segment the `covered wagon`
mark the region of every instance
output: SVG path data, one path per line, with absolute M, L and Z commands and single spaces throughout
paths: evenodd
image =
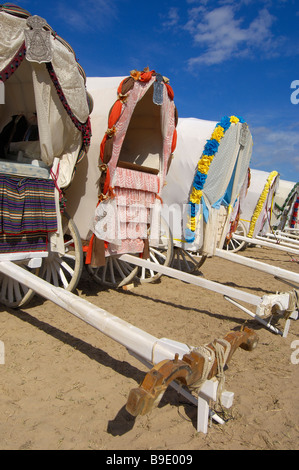
M 138 268 L 119 261 L 118 254 L 129 253 L 145 257 L 149 256 L 149 238 L 157 240 L 160 236 L 160 220 L 161 194 L 176 143 L 177 112 L 173 99 L 174 95 L 168 79 L 152 70 L 146 69 L 141 72 L 133 70 L 129 77 L 92 77 L 87 79 L 87 88 L 93 99 L 93 111 L 91 115 L 93 135 L 87 160 L 79 166 L 74 179 L 74 183 L 67 192 L 68 209 L 78 228 L 86 255 L 85 260 L 94 279 L 105 284 L 119 286 L 126 284 L 134 277 Z
M 77 62 L 73 50 L 63 39 L 54 32 L 44 19 L 33 15 L 16 6 L 8 4 L 0 6 L 0 82 L 2 89 L 2 101 L 0 105 L 0 160 L 1 198 L 0 260 L 7 259 L 12 260 L 48 279 L 52 280 L 59 277 L 67 289 L 73 289 L 79 279 L 82 266 L 81 260 L 69 252 L 66 236 L 71 238 L 72 222 L 64 214 L 64 190 L 71 184 L 75 166 L 86 154 L 89 144 L 91 132 L 89 116 L 89 102 L 85 84 L 85 74 Z M 1 302 L 14 306 L 22 304 L 31 297 L 32 291 L 13 280 L 1 275 Z M 77 252 L 83 251 L 78 247 Z

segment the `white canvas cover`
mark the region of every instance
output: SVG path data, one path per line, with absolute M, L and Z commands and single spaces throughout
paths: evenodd
M 271 172 L 271 173 L 255 169 L 251 169 L 250 185 L 246 197 L 243 202 L 241 208 L 241 215 L 240 219 L 244 224 L 247 230 L 247 236 L 253 238 L 257 235 L 267 233 L 270 227 L 271 217 L 274 197 L 279 184 L 279 174 L 275 171 Z
M 82 161 L 76 170 L 73 183 L 66 192 L 68 212 L 73 219 L 83 240 L 88 240 L 92 237 L 93 229 L 94 213 L 98 202 L 100 170 L 99 165 L 100 147 L 102 139 L 107 129 L 107 117 L 117 95 L 117 89 L 120 83 L 125 77 L 87 77 L 86 82 L 87 89 L 92 98 L 93 104 L 93 109 L 90 115 L 92 130 L 92 136 L 87 158 Z
M 60 203 L 63 189 L 70 185 L 76 163 L 85 155 L 90 139 L 89 103 L 85 85 L 85 74 L 77 62 L 73 51 L 70 46 L 48 26 L 45 20 L 11 4 L 0 5 L 0 79 L 3 93 L 0 108 L 0 127 L 1 139 L 0 172 L 4 174 L 46 179 L 54 179 L 56 188 L 55 193 L 57 232 L 49 233 L 51 250 L 64 253 L 64 244 L 60 216 Z M 29 132 L 24 133 L 19 140 L 6 141 L 7 131 L 15 116 L 20 117 L 26 122 L 27 130 L 36 129 L 35 139 L 30 138 Z
M 158 105 L 154 103 L 154 89 L 158 74 L 146 72 L 151 77 L 145 81 L 135 80 L 133 85 L 124 97 L 119 91 L 125 81 L 133 77 L 132 71 L 130 77 L 87 77 L 87 89 L 93 99 L 93 110 L 91 114 L 92 137 L 87 159 L 78 167 L 73 184 L 67 191 L 68 210 L 74 219 L 83 240 L 91 241 L 93 236 L 108 243 L 105 256 L 121 252 L 142 252 L 144 243 L 139 241 L 148 238 L 148 224 L 157 218 L 149 217 L 148 209 L 154 209 L 151 215 L 157 211 L 161 203 L 159 197 L 166 175 L 175 133 L 175 106 L 173 100 L 169 95 L 169 89 L 163 81 L 162 90 L 162 103 Z M 102 165 L 103 144 L 113 145 L 108 161 Z M 100 185 L 101 176 L 106 175 L 105 185 L 109 174 L 109 182 L 106 188 L 107 193 L 103 194 Z M 111 128 L 109 123 L 115 109 L 119 111 L 118 118 Z M 124 222 L 126 222 L 126 235 L 124 231 Z M 158 232 L 158 225 L 154 231 Z
M 209 254 L 213 254 L 215 247 L 219 209 L 225 204 L 229 209 L 229 214 L 231 214 L 241 192 L 247 174 L 252 151 L 252 137 L 246 124 L 242 122 L 229 122 L 229 126 L 221 138 L 218 149 L 206 172 L 207 176 L 203 186 L 199 210 L 196 215 L 196 227 L 194 241 L 186 241 L 186 228 L 190 214 L 189 200 L 199 163 L 202 159 L 205 147 L 217 126 L 218 122 L 191 118 L 179 118 L 177 130 L 178 135 L 176 148 L 173 161 L 168 175 L 166 184 L 162 192 L 163 205 L 162 214 L 169 224 L 172 231 L 175 245 L 191 251 L 197 251 L 202 249 Z M 241 146 L 241 133 L 244 141 Z M 245 137 L 244 136 L 244 126 L 246 126 Z
M 292 225 L 292 218 L 295 207 L 296 202 L 299 195 L 299 183 L 289 181 L 280 179 L 278 188 L 275 195 L 272 215 L 271 222 L 272 227 L 276 229 L 282 230 Z M 299 220 L 293 220 L 294 224 L 297 225 Z
M 22 17 L 14 15 L 20 11 L 2 5 L 0 12 L 0 79 L 4 82 L 5 94 L 5 104 L 0 104 L 0 131 L 10 121 L 13 115 L 24 115 L 29 123 L 37 119 L 39 138 L 38 142 L 24 142 L 14 143 L 10 151 L 16 155 L 20 150 L 27 163 L 26 158 L 38 160 L 48 167 L 52 166 L 55 158 L 59 159 L 59 167 L 58 184 L 62 189 L 70 184 L 74 167 L 83 143 L 82 132 L 74 123 L 75 120 L 79 125 L 86 126 L 89 114 L 89 107 L 86 93 L 84 73 L 77 63 L 73 52 L 70 47 L 58 36 L 51 33 L 51 29 L 48 25 L 42 29 L 43 34 L 48 31 L 52 58 L 50 63 L 64 96 L 64 104 L 59 96 L 45 64 L 26 60 L 26 48 L 28 49 L 25 33 L 33 31 L 27 24 L 27 19 L 33 17 L 20 10 Z M 71 116 L 66 112 L 66 105 Z

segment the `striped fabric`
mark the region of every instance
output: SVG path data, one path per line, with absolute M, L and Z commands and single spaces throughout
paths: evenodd
M 57 220 L 54 193 L 55 185 L 54 180 L 46 180 L 31 178 L 21 178 L 4 175 L 0 175 L 0 233 L 11 234 L 18 234 L 42 232 L 52 232 L 57 230 Z
M 26 10 L 16 5 L 8 3 L 6 3 L 1 5 L 0 6 L 0 11 L 3 11 L 12 15 L 22 18 L 27 18 L 32 15 Z
M 14 235 L 0 234 L 0 253 L 10 253 L 31 252 L 46 251 L 48 244 L 48 238 L 46 233 L 38 232 L 40 233 Z

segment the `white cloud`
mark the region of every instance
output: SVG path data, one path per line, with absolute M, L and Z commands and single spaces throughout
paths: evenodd
M 72 2 L 60 2 L 57 7 L 57 15 L 61 18 L 63 18 L 65 23 L 79 30 L 93 30 L 110 24 L 117 14 L 117 7 L 114 0 L 108 2 L 105 0 L 79 0 L 74 3 L 72 7 Z
M 262 126 L 252 127 L 251 130 L 253 137 L 254 147 L 253 145 L 252 167 L 257 168 L 265 166 L 272 170 L 276 170 L 283 173 L 284 169 L 288 169 L 289 172 L 294 175 L 293 178 L 299 181 L 299 158 L 298 154 L 299 142 L 299 136 L 298 127 L 299 123 L 294 124 L 283 128 L 273 129 Z
M 172 7 L 169 11 L 167 17 L 167 18 L 162 24 L 162 26 L 168 28 L 168 27 L 172 27 L 177 25 L 179 21 L 179 17 L 178 8 Z
M 234 57 L 239 57 L 243 55 L 248 55 L 261 50 L 265 53 L 272 52 L 275 44 L 272 37 L 271 28 L 275 19 L 265 7 L 259 11 L 256 17 L 252 20 L 248 26 L 244 27 L 244 18 L 236 16 L 236 9 L 233 5 L 229 4 L 208 11 L 204 6 L 201 6 L 190 9 L 190 19 L 185 28 L 192 36 L 195 45 L 204 51 L 199 55 L 189 60 L 189 65 L 202 64 L 212 65 L 217 64 Z

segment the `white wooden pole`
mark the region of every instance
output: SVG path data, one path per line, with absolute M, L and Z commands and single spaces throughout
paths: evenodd
M 243 306 L 239 304 L 232 299 L 226 296 L 224 296 L 224 298 L 251 316 L 256 320 L 275 333 L 281 335 L 283 335 L 283 332 L 282 332 L 271 324 L 270 319 L 268 322 L 259 316 L 255 314 L 254 314 Z
M 228 250 L 224 250 L 217 248 L 215 254 L 217 256 L 227 260 L 265 272 L 274 276 L 294 282 L 299 285 L 299 274 L 294 272 L 283 269 L 272 265 L 248 258 L 239 254 L 229 252 Z
M 142 259 L 131 255 L 125 254 L 118 257 L 118 258 L 131 264 L 135 264 L 139 266 L 152 269 L 154 272 L 158 272 L 170 277 L 213 291 L 248 303 L 257 306 L 261 303 L 262 299 L 261 297 L 227 286 L 222 285 L 222 284 L 199 277 L 192 274 L 183 272 L 168 266 L 165 266 Z
M 54 286 L 14 263 L 9 261 L 0 261 L 0 272 L 14 279 L 30 288 L 46 299 L 50 300 L 72 314 L 100 331 L 104 334 L 126 347 L 130 351 L 141 357 L 145 360 L 152 363 L 156 363 L 164 359 L 173 359 L 177 351 L 181 359 L 183 354 L 190 352 L 190 347 L 182 343 L 166 339 L 159 339 L 134 326 L 98 307 L 70 292 L 62 288 Z
M 269 232 L 263 235 L 263 237 L 271 237 L 277 239 L 275 238 L 280 237 L 288 241 L 292 241 L 297 244 L 299 241 L 299 237 L 298 233 L 295 233 L 289 232 L 285 230 L 276 230 L 273 232 Z
M 169 277 L 175 278 L 191 284 L 197 285 L 204 288 L 218 293 L 228 298 L 232 298 L 257 306 L 257 318 L 269 313 L 274 305 L 278 305 L 282 313 L 288 307 L 289 297 L 289 293 L 281 293 L 259 297 L 240 290 L 229 287 L 216 282 L 204 279 L 188 273 L 182 272 L 168 266 L 165 266 L 142 259 L 131 255 L 126 254 L 118 256 L 120 257 L 118 258 L 129 263 L 144 267 L 163 274 Z M 237 306 L 246 313 L 250 311 L 242 307 L 236 303 Z M 280 333 L 278 330 L 271 328 L 267 325 L 271 330 Z M 254 313 L 250 312 L 250 315 L 255 317 Z M 225 251 L 220 249 L 224 253 L 228 253 Z
M 293 238 L 287 236 L 283 236 L 279 234 L 266 234 L 263 236 L 259 236 L 259 235 L 255 238 L 258 240 L 266 241 L 273 244 L 289 247 L 294 249 L 297 250 L 297 255 L 299 252 L 299 240 L 295 239 L 291 239 Z
M 233 239 L 239 240 L 240 241 L 244 241 L 251 244 L 255 245 L 266 246 L 264 247 L 274 248 L 278 250 L 298 255 L 298 249 L 291 248 L 283 246 L 280 244 L 275 244 L 272 242 L 268 242 L 260 239 L 254 238 L 245 237 L 237 234 L 233 234 Z

